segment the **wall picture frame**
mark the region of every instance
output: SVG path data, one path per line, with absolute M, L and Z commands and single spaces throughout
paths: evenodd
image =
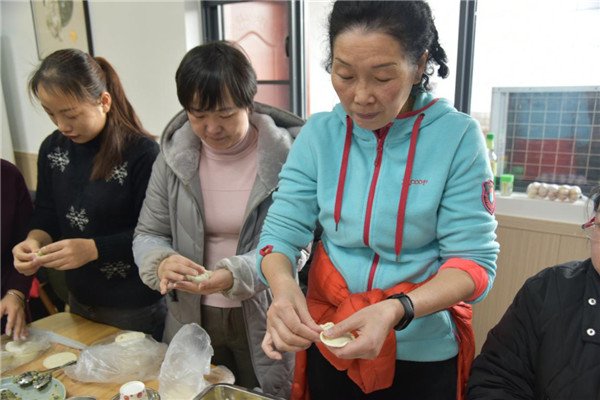
M 38 58 L 41 60 L 58 49 L 75 48 L 81 50 L 93 55 L 93 50 L 89 17 L 88 1 L 84 0 L 30 0 L 37 46 Z

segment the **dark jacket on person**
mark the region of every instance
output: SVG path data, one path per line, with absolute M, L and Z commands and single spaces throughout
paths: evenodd
M 600 276 L 589 259 L 584 261 L 571 262 L 546 269 L 526 281 L 500 322 L 490 331 L 481 353 L 474 362 L 468 388 L 468 399 L 523 399 L 600 400 Z
M 33 207 L 30 195 L 20 171 L 12 164 L 5 160 L 1 160 L 1 191 L 1 271 L 1 297 L 3 298 L 9 289 L 18 290 L 28 298 L 33 276 L 26 276 L 21 274 L 15 269 L 12 248 L 26 238 L 29 221 Z

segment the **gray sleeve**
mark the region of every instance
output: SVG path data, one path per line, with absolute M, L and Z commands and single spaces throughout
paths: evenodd
M 257 250 L 254 249 L 244 254 L 222 259 L 216 265 L 216 269 L 228 269 L 233 275 L 233 286 L 228 290 L 221 293 L 232 300 L 244 301 L 252 297 L 257 293 L 268 288 L 259 277 L 256 270 L 256 254 Z M 303 249 L 297 264 L 297 271 L 301 270 L 308 259 L 309 254 L 308 250 Z
M 155 290 L 159 290 L 159 282 L 157 271 L 160 262 L 169 256 L 177 253 L 172 246 L 172 239 L 167 186 L 167 166 L 161 153 L 155 161 L 142 208 L 134 234 L 133 247 L 133 253 L 135 261 L 138 266 L 141 279 L 146 285 Z

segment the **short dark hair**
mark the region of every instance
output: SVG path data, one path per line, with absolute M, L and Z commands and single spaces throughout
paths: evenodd
M 444 50 L 440 45 L 437 31 L 429 5 L 424 1 L 391 1 L 387 0 L 377 1 L 356 1 L 336 0 L 329 17 L 329 54 L 326 63 L 327 72 L 331 72 L 334 43 L 338 35 L 350 29 L 357 28 L 363 28 L 369 31 L 383 32 L 392 36 L 399 42 L 412 62 L 416 63 L 425 51 L 429 51 L 426 68 L 421 80 L 421 85 L 424 89 L 429 90 L 429 78 L 434 72 L 433 63 L 438 64 L 438 75 L 443 78 L 448 76 L 447 56 Z
M 250 62 L 243 52 L 232 43 L 225 41 L 215 41 L 198 46 L 190 50 L 183 58 L 176 72 L 176 82 L 178 99 L 184 109 L 189 110 L 193 107 L 205 111 L 212 111 L 224 106 L 228 94 L 236 107 L 252 109 L 255 96 L 257 92 L 257 82 L 256 73 Z

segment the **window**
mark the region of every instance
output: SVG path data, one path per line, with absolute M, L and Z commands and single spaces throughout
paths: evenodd
M 478 1 L 477 8 L 471 114 L 479 120 L 485 133 L 495 132 L 497 152 L 499 156 L 498 170 L 516 175 L 515 190 L 524 191 L 528 183 L 535 180 L 548 183 L 580 185 L 585 195 L 589 194 L 589 189 L 600 182 L 600 99 L 599 95 L 600 71 L 596 66 L 600 63 L 600 37 L 597 30 L 600 25 L 600 12 L 595 1 L 579 0 L 575 1 L 549 0 L 542 2 L 530 0 L 505 0 L 501 1 Z
M 600 125 L 600 96 L 600 87 L 557 87 L 553 88 L 493 88 L 491 130 L 505 133 L 498 142 L 499 152 L 504 154 L 504 172 L 515 175 L 515 187 L 520 191 L 524 191 L 529 183 L 536 181 L 580 186 L 586 194 L 600 179 Z

